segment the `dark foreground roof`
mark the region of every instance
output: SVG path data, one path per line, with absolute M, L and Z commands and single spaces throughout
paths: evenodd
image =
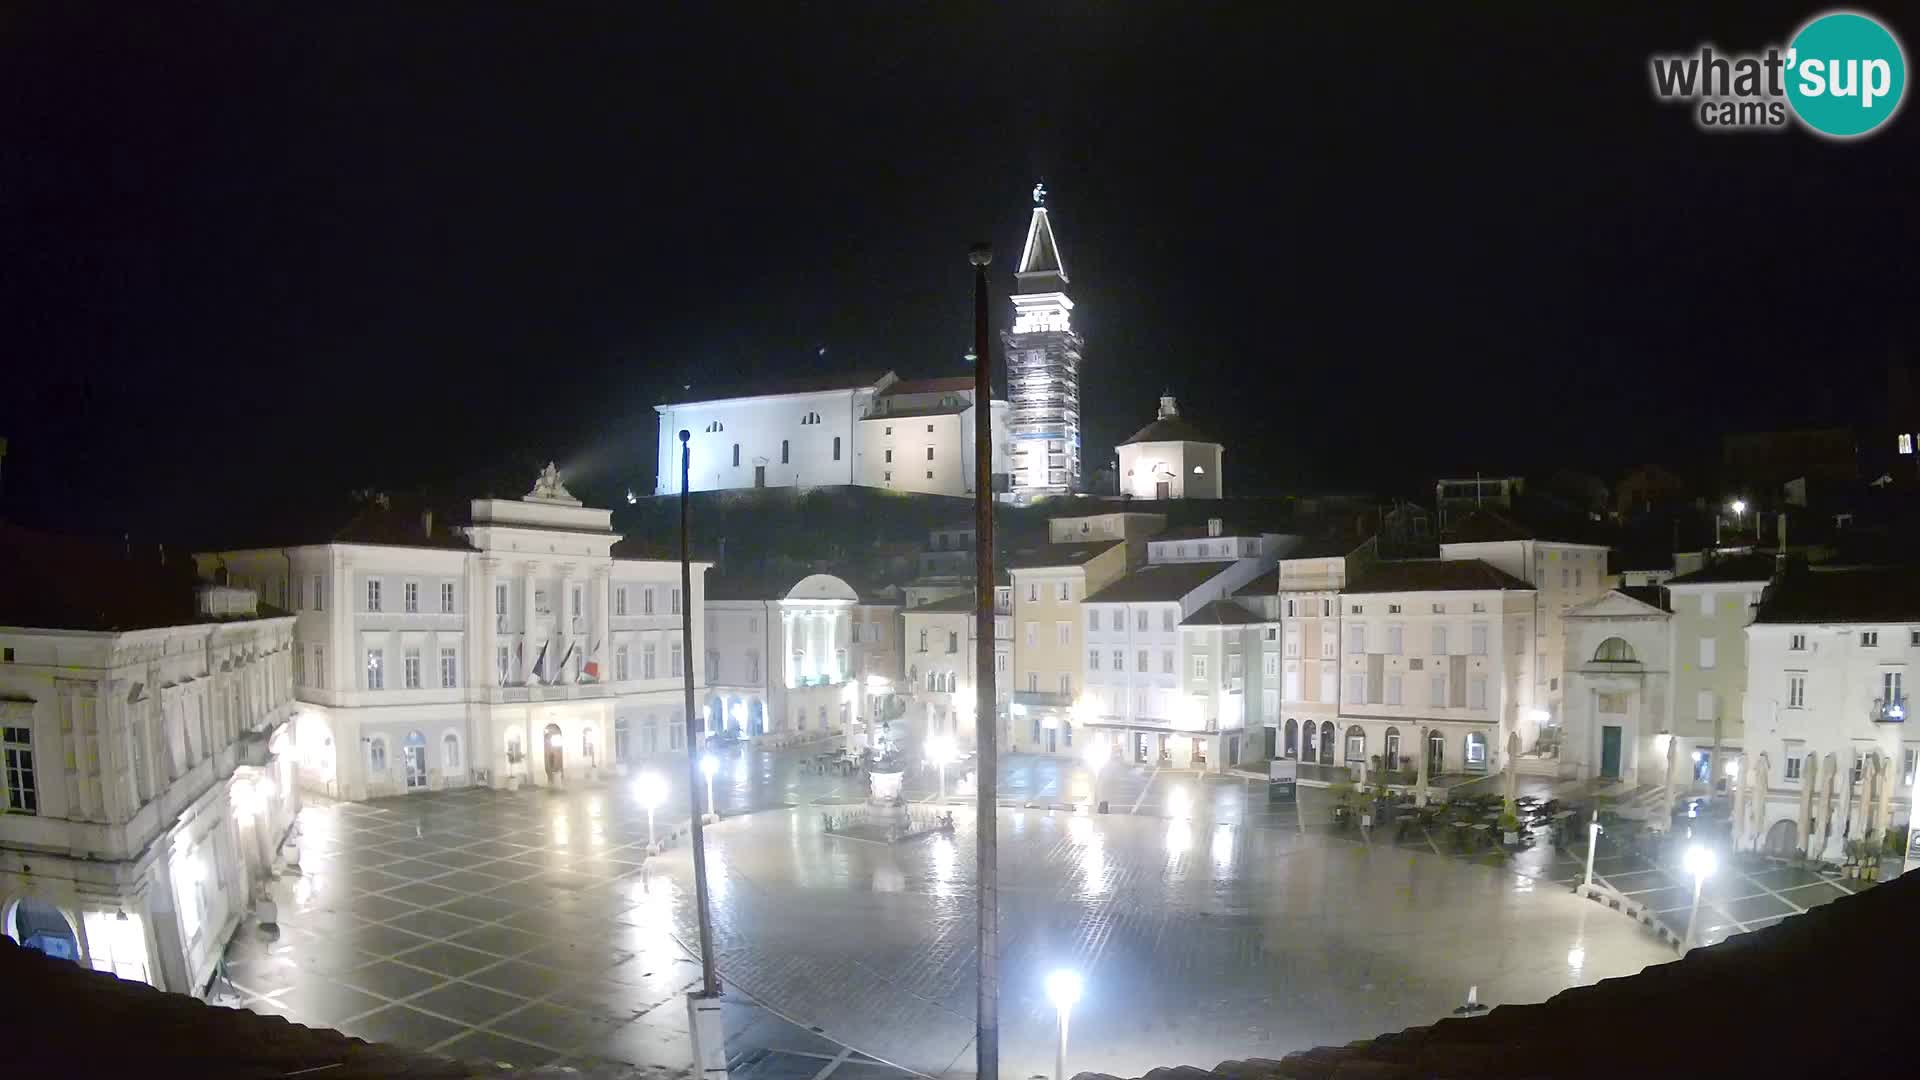
M 1279 571 L 1278 566 L 1255 578 L 1246 585 L 1235 591 L 1234 596 L 1278 596 Z
M 1775 571 L 1776 561 L 1774 555 L 1750 554 L 1738 556 L 1719 558 L 1697 570 L 1669 578 L 1664 584 L 1675 585 L 1750 582 L 1764 582 L 1771 579 Z
M 1837 1058 L 1834 1042 L 1805 1034 L 1823 1031 L 1898 1032 L 1911 1023 L 1911 990 L 1905 968 L 1885 958 L 1913 955 L 1920 942 L 1920 874 L 1910 874 L 1748 933 L 1632 975 L 1566 990 L 1540 1004 L 1501 1005 L 1478 1017 L 1451 1019 L 1337 1047 L 1321 1047 L 1289 1054 L 1281 1060 L 1222 1061 L 1214 1069 L 1166 1068 L 1146 1073 L 1148 1080 L 1253 1080 L 1562 1077 L 1722 1076 L 1735 1077 L 1812 1076 L 1889 1070 L 1878 1059 L 1847 1065 Z M 1847 963 L 1839 975 L 1835 966 L 1848 958 L 1875 957 L 1882 962 Z M 1596 907 L 1592 919 L 1627 917 Z M 1112 1080 L 1100 1074 L 1081 1073 L 1074 1080 Z M 1675 1031 L 1685 1031 L 1685 1047 L 1674 1042 Z
M 1348 593 L 1374 593 L 1428 591 L 1533 590 L 1531 585 L 1479 559 L 1420 559 L 1385 561 L 1369 566 L 1343 590 Z
M 199 614 L 196 590 L 198 583 L 193 560 L 184 552 L 163 553 L 159 546 L 58 536 L 0 523 L 0 625 L 39 629 L 85 631 L 127 631 L 208 623 L 245 621 L 245 617 L 218 619 Z M 262 603 L 255 618 L 269 618 L 284 614 Z
M 1029 569 L 1079 566 L 1112 548 L 1121 545 L 1125 541 L 1113 540 L 1078 543 L 1058 543 L 1014 552 L 1008 559 L 1009 569 Z
M 1242 625 L 1266 622 L 1264 618 L 1229 600 L 1222 599 L 1209 602 L 1182 621 L 1182 626 L 1221 626 Z
M 1665 590 L 1659 586 L 1619 586 L 1615 591 L 1659 610 L 1672 612 Z
M 1901 623 L 1920 622 L 1920 568 L 1902 566 L 1826 570 L 1800 568 L 1788 573 L 1765 590 L 1755 621 L 1759 623 Z
M 1086 598 L 1087 603 L 1167 602 L 1179 600 L 1233 566 L 1234 561 L 1217 561 L 1150 565 L 1117 580 Z

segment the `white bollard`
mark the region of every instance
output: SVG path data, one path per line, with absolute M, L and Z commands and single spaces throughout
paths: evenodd
M 686 998 L 689 1018 L 689 1031 L 693 1049 L 695 1067 L 698 1071 L 698 1080 L 727 1080 L 728 1075 L 723 1018 L 720 1001 L 716 998 L 708 998 L 700 993 L 689 993 Z

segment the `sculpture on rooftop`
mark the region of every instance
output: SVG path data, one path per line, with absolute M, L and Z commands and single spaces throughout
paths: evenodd
M 527 497 L 533 499 L 556 501 L 577 502 L 561 481 L 559 470 L 551 460 L 540 473 L 533 488 Z

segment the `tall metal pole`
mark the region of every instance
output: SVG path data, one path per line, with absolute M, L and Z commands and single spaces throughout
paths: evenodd
M 975 371 L 976 649 L 975 709 L 978 758 L 977 799 L 977 969 L 976 1080 L 998 1080 L 999 1048 L 999 983 L 997 905 L 997 715 L 995 684 L 995 596 L 991 410 L 992 376 L 988 274 L 993 255 L 990 243 L 974 244 L 968 258 L 975 271 Z
M 699 726 L 696 715 L 693 671 L 695 654 L 692 645 L 692 600 L 689 531 L 690 507 L 688 490 L 690 451 L 690 431 L 682 429 L 678 434 L 682 449 L 680 504 L 681 601 L 683 680 L 690 809 L 694 811 L 692 817 L 692 851 L 703 979 L 703 994 L 710 998 L 718 997 L 721 991 L 715 963 L 704 844 L 703 816 L 712 809 L 710 796 L 706 808 L 696 805 L 701 787 L 699 772 Z

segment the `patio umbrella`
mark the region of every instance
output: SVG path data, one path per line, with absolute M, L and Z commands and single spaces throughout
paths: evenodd
M 1820 858 L 1824 859 L 1829 845 L 1829 838 L 1833 830 L 1832 820 L 1836 806 L 1836 773 L 1840 770 L 1835 754 L 1826 754 L 1823 763 L 1824 786 L 1816 801 L 1816 813 L 1815 832 L 1818 839 Z
M 1896 784 L 1896 777 L 1894 760 L 1890 755 L 1882 754 L 1880 777 L 1878 785 L 1878 798 L 1879 806 L 1875 818 L 1876 832 L 1880 835 L 1874 839 L 1883 841 L 1891 820 L 1891 804 L 1893 790 Z
M 1757 850 L 1763 845 L 1766 825 L 1766 806 L 1768 799 L 1770 763 L 1766 753 L 1756 755 L 1751 771 L 1752 790 L 1750 794 L 1748 810 L 1753 847 Z
M 1520 752 L 1520 741 L 1517 731 L 1510 732 L 1506 747 L 1504 785 L 1504 808 L 1506 813 L 1512 814 L 1516 811 L 1517 785 L 1516 762 Z
M 1417 765 L 1416 798 L 1417 805 L 1423 807 L 1429 803 L 1428 778 L 1429 759 L 1428 740 L 1428 728 L 1421 727 L 1418 734 L 1419 740 L 1416 750 Z
M 1660 811 L 1657 819 L 1653 824 L 1659 831 L 1664 832 L 1670 829 L 1673 815 L 1673 795 L 1674 773 L 1677 762 L 1677 736 L 1668 735 L 1666 770 L 1663 779 L 1660 802 Z
M 1809 753 L 1804 759 L 1801 781 L 1802 787 L 1802 796 L 1798 821 L 1800 846 L 1810 857 L 1816 854 L 1812 844 L 1812 827 L 1814 811 L 1814 792 L 1819 776 L 1818 757 Z
M 1732 848 L 1737 852 L 1742 849 L 1747 829 L 1746 812 L 1746 789 L 1750 776 L 1740 765 L 1736 764 L 1736 774 L 1732 785 L 1733 805 L 1730 819 Z M 1741 762 L 1741 757 L 1736 755 L 1731 759 L 1737 763 Z

